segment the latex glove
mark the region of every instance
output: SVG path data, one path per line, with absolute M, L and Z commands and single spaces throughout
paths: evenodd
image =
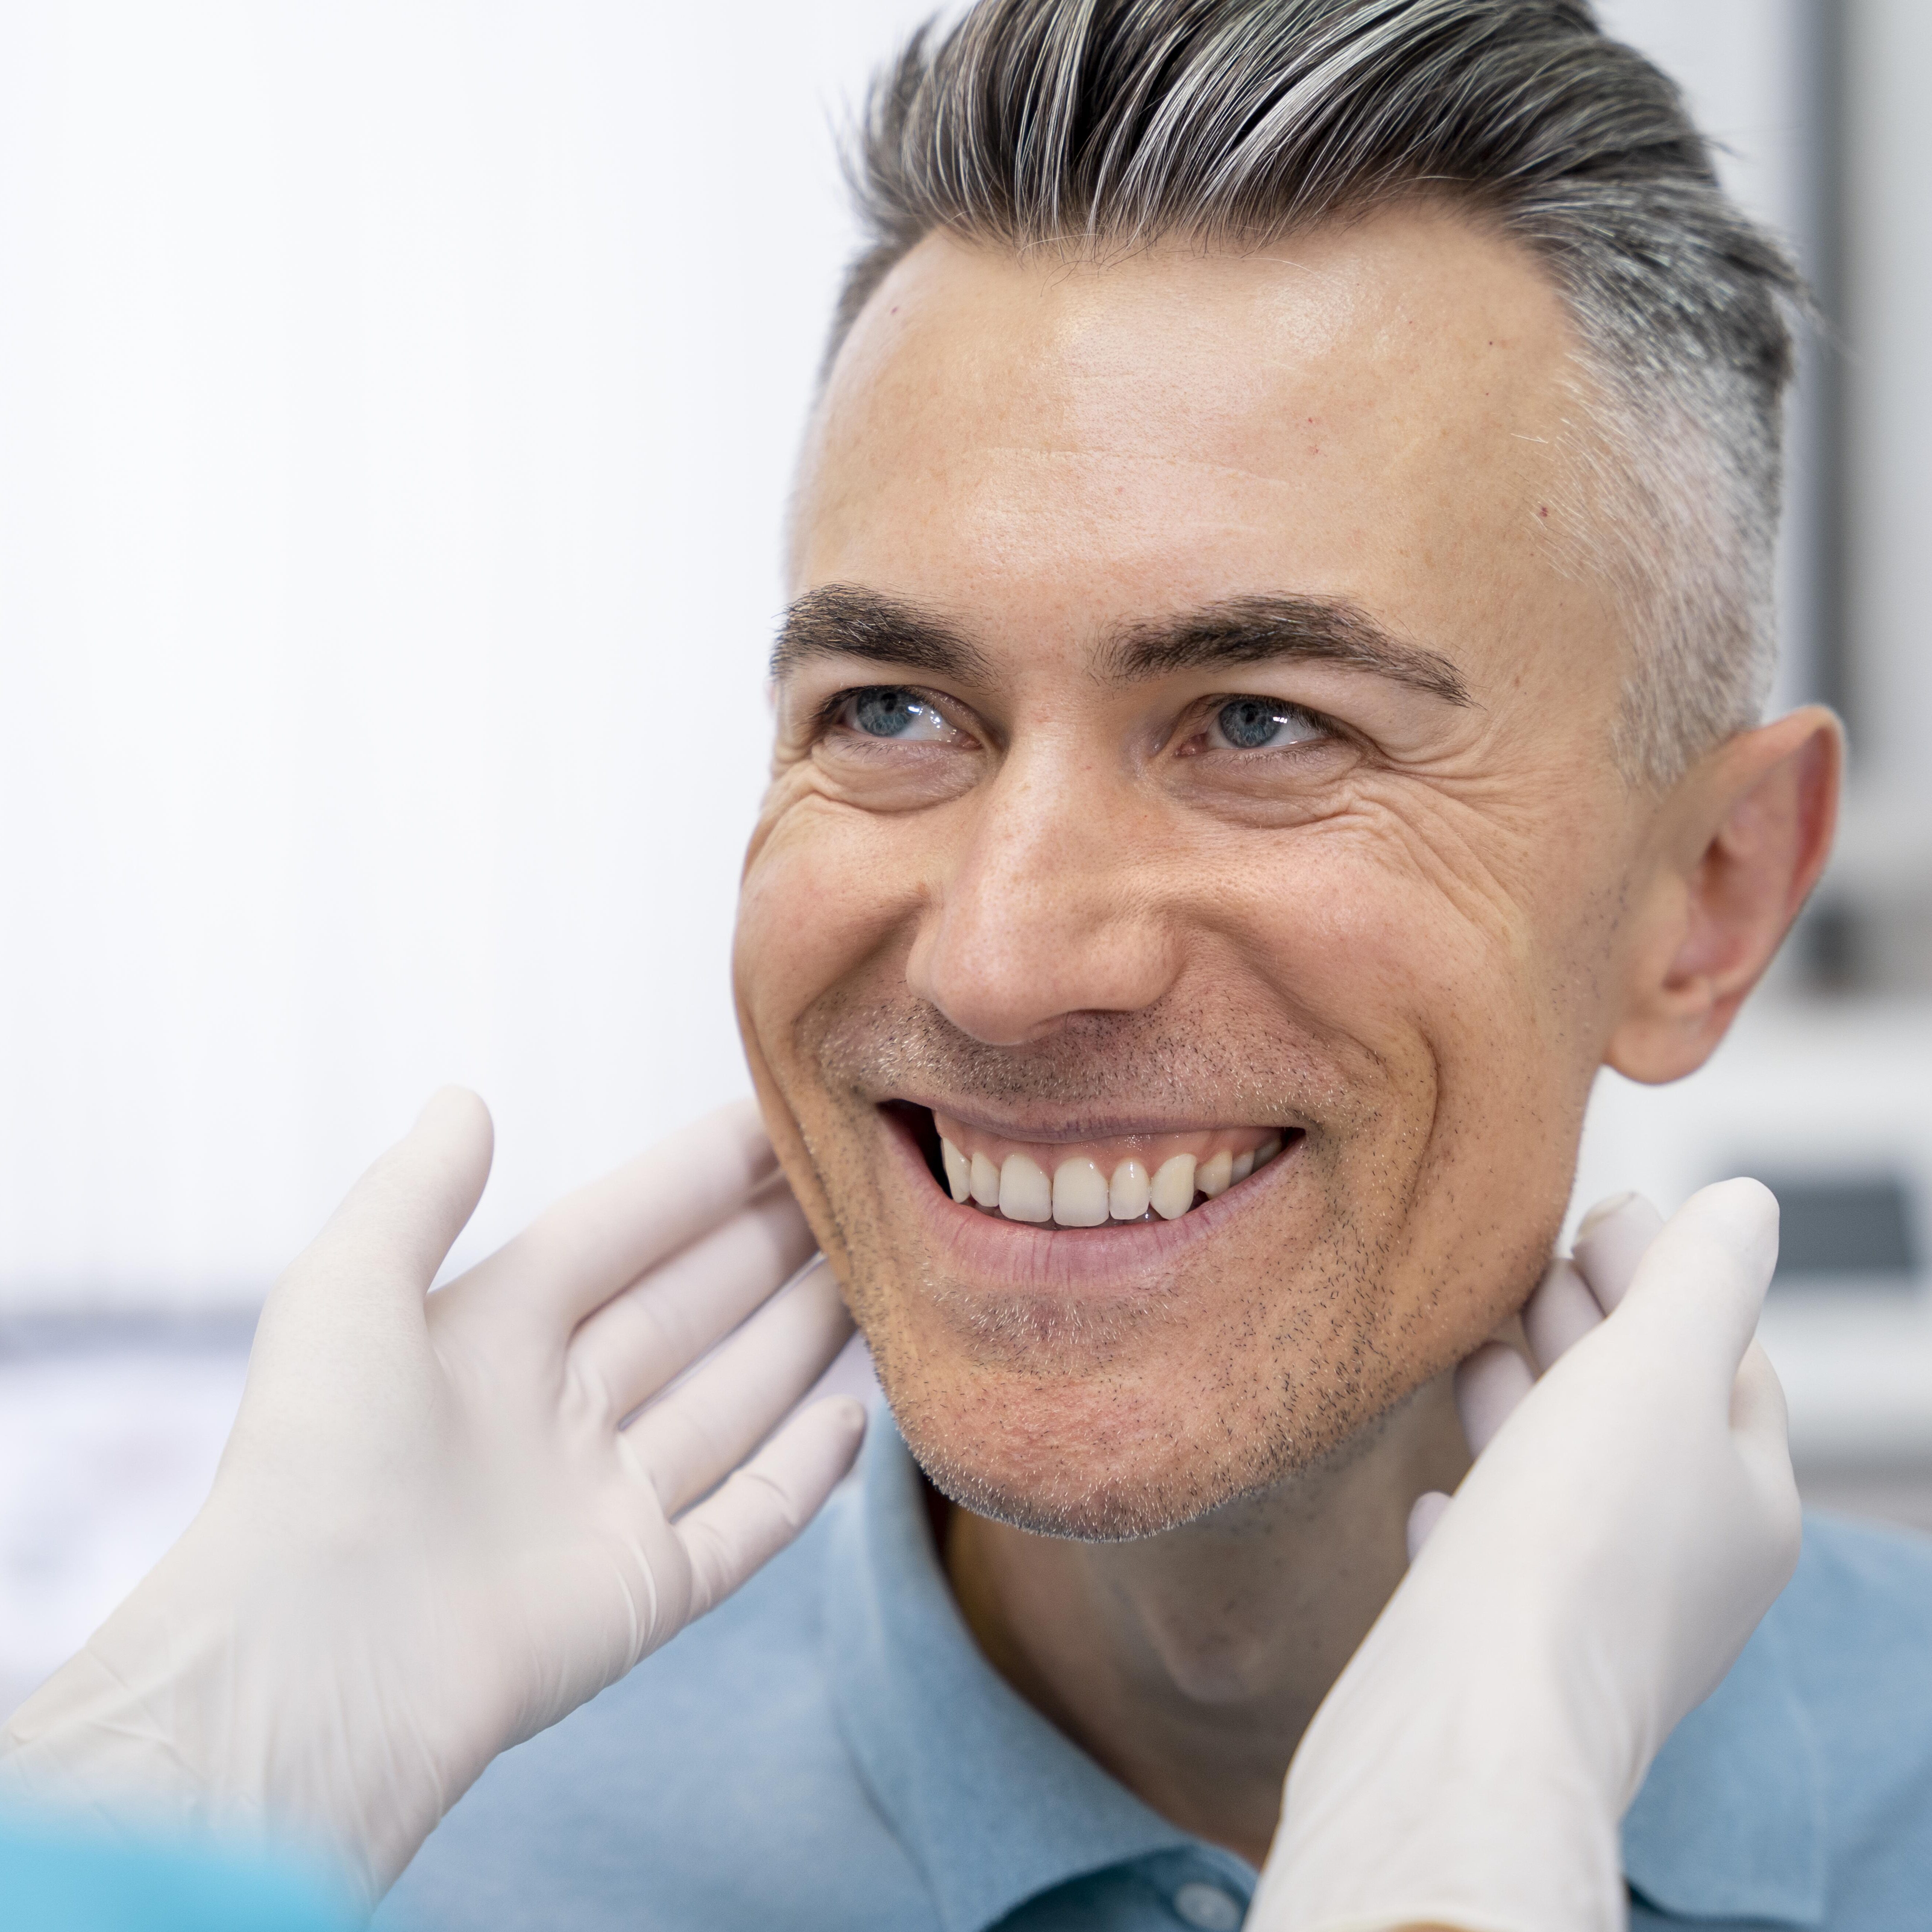
M 1545 1370 L 1622 1303 L 1640 1261 L 1665 1225 L 1664 1217 L 1646 1198 L 1628 1192 L 1605 1198 L 1588 1210 L 1580 1222 L 1572 1256 L 1556 1258 L 1520 1312 L 1522 1328 L 1538 1372 Z M 1459 1417 L 1472 1456 L 1479 1456 L 1533 1385 L 1532 1370 L 1516 1348 L 1499 1340 L 1483 1344 L 1457 1366 L 1454 1380 Z M 1451 1499 L 1442 1492 L 1430 1492 L 1418 1499 L 1406 1532 L 1409 1558 L 1412 1562 Z
M 1556 1355 L 1533 1388 L 1520 1357 L 1492 1347 L 1471 1360 L 1458 1384 L 1477 1460 L 1432 1528 L 1419 1520 L 1421 1546 L 1409 1571 L 1316 1714 L 1290 1766 L 1282 1820 L 1247 1922 L 1252 1932 L 1382 1932 L 1396 1927 L 1448 1926 L 1476 1932 L 1605 1932 L 1627 1922 L 1618 1827 L 1658 1748 L 1683 1716 L 1716 1687 L 1796 1566 L 1801 1528 L 1780 1389 L 1753 1334 L 1776 1256 L 1777 1204 L 1755 1181 L 1706 1188 L 1654 1237 L 1655 1210 L 1628 1196 L 1586 1226 L 1574 1263 L 1555 1267 L 1525 1316 L 1532 1345 Z
M 727 1108 L 551 1210 L 500 1251 L 434 1294 L 428 1288 L 481 1192 L 490 1160 L 490 1119 L 474 1095 L 447 1089 L 364 1178 L 269 1296 L 256 1334 L 241 1408 L 208 1502 L 182 1539 L 76 1656 L 14 1714 L 0 1756 L 0 1792 L 122 1822 L 249 1835 L 332 1860 L 371 1904 L 494 1754 L 560 1719 L 726 1595 L 799 1532 L 849 1466 L 863 1430 L 862 1407 L 847 1397 L 814 1404 L 758 1447 L 809 1388 L 850 1331 L 833 1279 L 822 1264 L 771 1298 L 813 1247 L 749 1102 Z M 734 1328 L 730 1340 L 625 1427 L 626 1419 Z

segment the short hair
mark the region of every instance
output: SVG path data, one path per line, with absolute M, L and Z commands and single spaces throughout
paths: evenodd
M 846 162 L 867 241 L 844 278 L 825 365 L 893 265 L 935 230 L 1022 250 L 1050 244 L 1110 254 L 1178 236 L 1238 248 L 1407 197 L 1441 196 L 1478 213 L 1534 253 L 1564 299 L 1580 343 L 1571 440 L 1583 560 L 1609 580 L 1633 649 L 1611 749 L 1631 781 L 1668 784 L 1707 748 L 1759 718 L 1775 660 L 1773 567 L 1780 485 L 1781 400 L 1794 364 L 1790 316 L 1804 306 L 1802 281 L 1785 250 L 1729 200 L 1676 86 L 1642 55 L 1604 34 L 1587 0 L 980 0 L 946 32 L 929 22 L 874 79 Z

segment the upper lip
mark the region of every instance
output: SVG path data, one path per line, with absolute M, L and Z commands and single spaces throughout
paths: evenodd
M 1042 1107 L 996 1112 L 969 1102 L 932 1098 L 923 1094 L 904 1094 L 892 1096 L 902 1103 L 940 1113 L 964 1126 L 998 1138 L 1047 1144 L 1147 1138 L 1210 1132 L 1231 1128 L 1271 1128 L 1285 1134 L 1300 1130 L 1303 1124 L 1234 1118 L 1117 1116 Z

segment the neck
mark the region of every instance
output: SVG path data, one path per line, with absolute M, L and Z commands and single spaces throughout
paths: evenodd
M 1440 1378 L 1324 1461 L 1276 1486 L 1173 1532 L 1124 1544 L 1087 1544 L 1037 1536 L 954 1508 L 944 1534 L 944 1564 L 966 1621 L 986 1657 L 1022 1696 L 1151 1808 L 1184 1828 L 1261 1864 L 1276 1828 L 1288 1762 L 1308 1721 L 1404 1574 L 1406 1519 L 1415 1497 L 1429 1488 L 1454 1488 L 1468 1462 L 1446 1377 Z

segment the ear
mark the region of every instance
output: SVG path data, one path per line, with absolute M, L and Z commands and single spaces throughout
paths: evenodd
M 1844 748 L 1841 728 L 1831 712 L 1815 705 L 1725 741 L 1693 769 L 1662 801 L 1628 961 L 1622 1010 L 1605 1052 L 1605 1062 L 1634 1080 L 1656 1084 L 1678 1078 L 1700 1066 L 1720 1042 L 1743 1000 L 1763 973 L 1826 865 L 1835 826 Z

